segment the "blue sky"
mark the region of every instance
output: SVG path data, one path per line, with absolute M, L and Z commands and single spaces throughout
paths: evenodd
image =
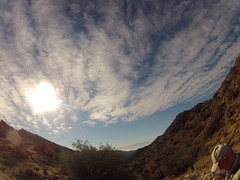
M 96 145 L 108 142 L 119 149 L 131 149 L 134 144 L 147 144 L 163 133 L 173 120 L 177 114 L 211 97 L 220 86 L 239 53 L 240 45 L 239 41 L 240 29 L 240 2 L 236 0 L 217 0 L 211 1 L 173 0 L 169 1 L 163 0 L 108 0 L 40 0 L 36 1 L 26 0 L 20 1 L 0 0 L 0 98 L 1 102 L 0 117 L 16 129 L 23 128 L 64 146 L 71 147 L 72 142 L 78 139 L 84 140 L 88 139 L 91 144 Z M 31 99 L 31 94 L 35 93 L 38 85 L 43 82 L 51 84 L 54 91 L 50 98 L 39 98 L 49 105 L 51 99 L 56 99 L 57 105 L 56 109 L 38 112 Z

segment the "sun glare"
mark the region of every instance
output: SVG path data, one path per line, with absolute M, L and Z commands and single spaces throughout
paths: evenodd
M 40 83 L 37 87 L 37 88 L 36 92 L 32 93 L 30 96 L 30 100 L 35 110 L 39 112 L 40 111 L 51 111 L 55 110 L 59 103 L 59 102 L 56 96 L 54 88 L 50 83 Z

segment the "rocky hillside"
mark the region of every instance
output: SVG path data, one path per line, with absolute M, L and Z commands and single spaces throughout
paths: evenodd
M 212 164 L 210 155 L 214 146 L 219 143 L 227 143 L 231 145 L 235 151 L 240 151 L 240 92 L 240 56 L 235 60 L 235 65 L 231 68 L 229 73 L 219 89 L 211 99 L 197 105 L 191 109 L 178 114 L 173 122 L 162 136 L 157 137 L 154 142 L 145 149 L 129 166 L 129 171 L 134 174 L 140 179 L 177 179 L 187 174 L 196 172 L 201 173 L 209 173 Z
M 59 179 L 61 176 L 61 179 L 70 179 L 66 174 L 62 174 L 61 167 L 59 163 L 58 155 L 63 151 L 72 151 L 45 139 L 37 135 L 31 133 L 23 129 L 19 130 L 15 130 L 5 122 L 2 119 L 0 122 L 0 179 L 9 180 L 19 179 L 18 180 L 25 179 L 23 180 L 32 179 Z

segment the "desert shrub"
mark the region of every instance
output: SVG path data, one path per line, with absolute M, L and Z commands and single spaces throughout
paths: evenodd
M 129 175 L 128 175 L 126 170 L 127 160 L 118 152 L 114 148 L 108 144 L 104 145 L 101 144 L 99 148 L 93 147 L 95 146 L 90 145 L 88 141 L 77 140 L 77 141 L 73 143 L 73 147 L 77 150 L 73 152 L 66 151 L 61 154 L 62 168 L 68 175 L 84 179 L 88 179 L 92 180 L 97 179 L 117 179 L 115 180 L 122 179 L 130 179 Z
M 78 141 L 72 143 L 72 146 L 75 147 L 76 150 L 79 151 L 89 151 L 87 152 L 96 151 L 97 149 L 97 148 L 91 145 L 88 141 L 89 140 L 84 141 L 80 140 L 76 140 Z

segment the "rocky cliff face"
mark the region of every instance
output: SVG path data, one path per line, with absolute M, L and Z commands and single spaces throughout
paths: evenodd
M 185 174 L 191 172 L 197 172 L 208 173 L 212 164 L 210 155 L 214 146 L 219 143 L 227 143 L 231 145 L 235 151 L 240 151 L 240 101 L 240 55 L 236 60 L 234 65 L 219 89 L 211 99 L 197 105 L 191 109 L 178 114 L 173 122 L 162 136 L 157 137 L 154 142 L 141 153 L 129 166 L 129 171 L 134 174 L 140 179 L 172 179 L 183 176 Z

